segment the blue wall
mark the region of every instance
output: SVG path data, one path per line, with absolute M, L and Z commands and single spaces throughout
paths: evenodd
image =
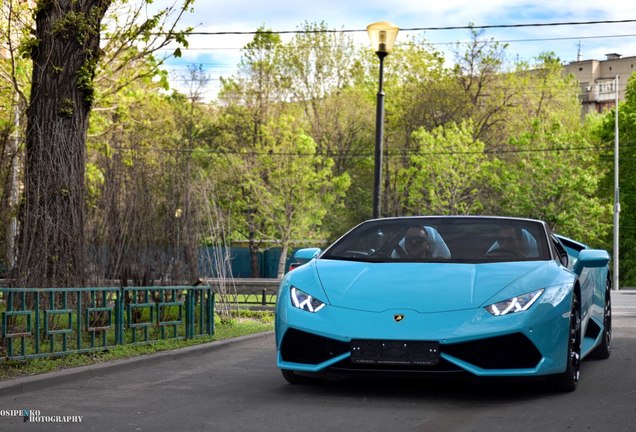
M 229 255 L 231 262 L 232 276 L 236 278 L 249 278 L 254 277 L 251 272 L 250 255 L 249 248 L 245 247 L 231 247 Z M 258 256 L 261 273 L 260 277 L 265 278 L 277 278 L 277 274 L 278 262 L 281 252 L 280 248 L 272 248 L 259 253 Z M 216 248 L 209 247 L 203 249 L 200 253 L 200 267 L 201 275 L 205 277 L 219 277 L 216 273 L 215 256 Z M 291 261 L 291 257 L 295 251 L 294 249 L 286 261 L 285 270 L 287 270 Z M 226 248 L 221 248 L 220 255 L 223 256 Z

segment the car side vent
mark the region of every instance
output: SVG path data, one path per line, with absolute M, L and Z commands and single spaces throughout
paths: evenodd
M 308 364 L 318 364 L 345 353 L 349 351 L 349 343 L 343 342 L 301 331 L 291 328 L 286 331 L 281 346 L 281 354 L 284 361 Z
M 596 339 L 601 332 L 602 331 L 601 327 L 593 320 L 591 318 L 588 322 L 588 324 L 585 335 L 586 338 Z
M 520 333 L 515 334 L 462 343 L 443 345 L 439 345 L 442 352 L 469 363 L 483 369 L 523 369 L 536 367 L 542 357 L 540 353 L 533 343 L 524 335 Z

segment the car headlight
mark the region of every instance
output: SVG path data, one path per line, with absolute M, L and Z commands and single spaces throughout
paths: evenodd
M 501 316 L 524 311 L 531 307 L 544 291 L 543 288 L 539 290 L 535 291 L 492 304 L 485 307 L 486 310 L 493 315 L 497 316 Z
M 323 302 L 297 288 L 292 286 L 290 293 L 291 302 L 294 307 L 313 313 L 317 312 L 322 309 L 326 305 Z

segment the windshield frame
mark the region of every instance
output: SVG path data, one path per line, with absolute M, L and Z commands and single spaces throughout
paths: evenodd
M 548 239 L 550 235 L 549 230 L 544 222 L 532 219 L 490 216 L 411 216 L 368 220 L 350 230 L 322 252 L 318 258 L 322 259 L 379 263 L 409 262 L 446 263 L 471 263 L 475 264 L 528 261 L 544 261 L 554 259 Z M 413 227 L 425 227 L 430 236 L 439 235 L 445 245 L 448 255 L 443 248 L 438 248 L 439 252 L 432 255 L 417 257 L 395 254 L 396 247 L 402 240 L 402 249 L 406 231 Z M 533 252 L 528 254 L 496 253 L 492 250 L 496 237 L 494 232 L 504 226 L 510 226 L 525 230 L 524 238 L 530 236 L 533 240 Z M 371 236 L 376 231 L 377 239 Z M 489 242 L 493 245 L 488 249 Z

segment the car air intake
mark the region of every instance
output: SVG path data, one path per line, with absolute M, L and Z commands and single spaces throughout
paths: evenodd
M 523 369 L 536 367 L 542 356 L 534 344 L 524 335 L 520 333 L 462 343 L 444 345 L 440 345 L 440 351 L 483 369 Z
M 332 339 L 301 331 L 291 328 L 286 331 L 280 348 L 282 357 L 284 361 L 308 364 L 318 364 L 345 353 L 349 351 L 349 343 L 342 342 Z

